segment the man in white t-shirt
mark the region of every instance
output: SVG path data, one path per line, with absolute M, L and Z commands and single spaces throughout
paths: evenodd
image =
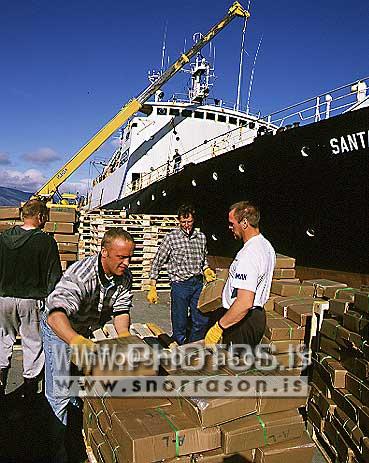
M 223 342 L 228 345 L 235 344 L 247 344 L 253 348 L 260 343 L 265 330 L 266 317 L 263 307 L 269 296 L 276 256 L 273 248 L 269 241 L 260 233 L 259 228 L 260 213 L 258 207 L 247 201 L 241 201 L 231 206 L 229 210 L 229 227 L 236 239 L 242 240 L 244 244 L 232 263 L 229 271 L 229 275 L 222 294 L 222 301 L 224 309 L 223 314 L 218 321 L 207 333 L 205 339 L 205 345 L 211 345 L 217 343 L 223 338 Z

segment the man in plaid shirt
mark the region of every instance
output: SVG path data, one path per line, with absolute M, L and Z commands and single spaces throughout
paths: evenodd
M 192 206 L 184 205 L 178 209 L 178 219 L 180 227 L 165 236 L 152 262 L 150 288 L 147 298 L 150 303 L 158 303 L 158 298 L 156 288 L 156 281 L 163 265 L 167 262 L 167 269 L 171 284 L 171 314 L 173 337 L 180 345 L 186 342 L 192 342 L 204 338 L 208 323 L 208 317 L 202 314 L 197 307 L 200 294 L 203 287 L 203 273 L 207 282 L 216 279 L 215 273 L 209 267 L 207 261 L 207 254 L 206 237 L 202 232 L 194 229 L 195 211 Z M 190 309 L 191 328 L 189 322 L 189 311 Z

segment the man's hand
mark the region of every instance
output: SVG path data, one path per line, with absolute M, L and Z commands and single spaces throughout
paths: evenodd
M 209 267 L 204 270 L 204 275 L 206 282 L 210 282 L 216 280 L 216 275 L 214 271 L 210 268 Z
M 75 335 L 70 341 L 70 345 L 72 349 L 71 360 L 79 369 L 82 369 L 85 374 L 89 374 L 91 370 L 93 363 L 93 355 L 97 349 L 97 345 L 93 341 L 86 338 L 81 335 Z
M 205 337 L 205 346 L 210 346 L 218 343 L 222 340 L 223 330 L 219 325 L 217 321 L 208 331 Z
M 156 304 L 158 301 L 158 297 L 156 287 L 157 286 L 151 285 L 147 295 L 147 299 L 149 303 L 154 304 Z

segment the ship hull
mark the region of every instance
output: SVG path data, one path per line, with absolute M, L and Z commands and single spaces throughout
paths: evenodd
M 174 214 L 181 203 L 190 202 L 198 209 L 198 224 L 207 235 L 209 254 L 232 257 L 241 245 L 233 239 L 228 229 L 228 209 L 232 203 L 247 199 L 258 202 L 261 209 L 261 231 L 271 242 L 278 252 L 295 256 L 299 265 L 362 273 L 368 273 L 368 231 L 369 109 L 365 108 L 308 125 L 287 130 L 274 135 L 265 135 L 258 138 L 251 144 L 195 165 L 188 165 L 182 171 L 125 198 L 104 206 L 113 209 L 127 208 L 130 213 Z

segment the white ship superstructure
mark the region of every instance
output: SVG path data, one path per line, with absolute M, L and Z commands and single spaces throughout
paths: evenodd
M 219 99 L 207 105 L 210 84 L 209 76 L 212 70 L 200 53 L 191 68 L 191 85 L 187 100 L 180 100 L 177 96 L 168 101 L 161 101 L 162 91 L 157 92 L 155 101 L 146 103 L 141 110 L 143 115 L 132 118 L 123 130 L 117 149 L 100 176 L 94 180 L 89 201 L 89 208 L 96 208 L 122 198 L 168 175 L 174 174 L 190 163 L 197 163 L 252 142 L 259 132 L 274 131 L 278 128 L 267 121 L 260 121 L 256 116 L 239 111 L 226 105 Z

